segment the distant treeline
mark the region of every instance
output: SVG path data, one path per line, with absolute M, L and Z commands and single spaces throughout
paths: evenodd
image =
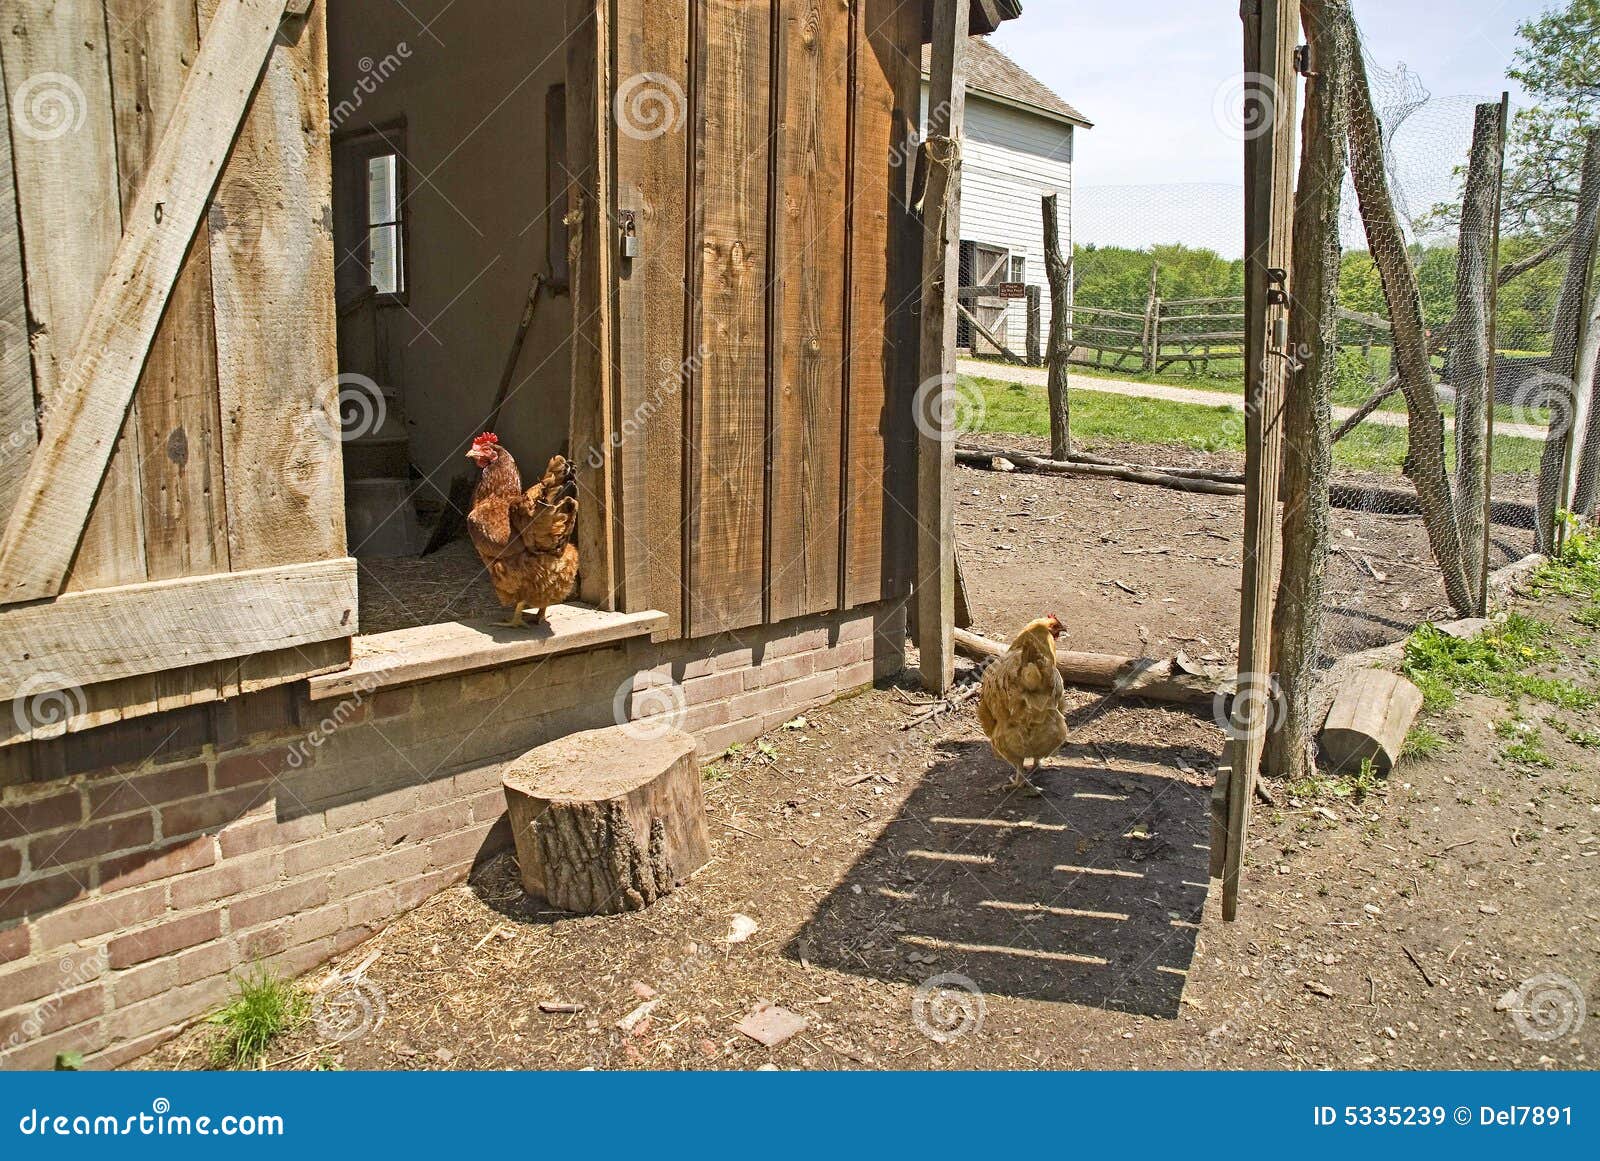
M 1241 260 L 1226 260 L 1212 250 L 1175 244 L 1139 249 L 1082 245 L 1075 250 L 1076 300 L 1086 305 L 1141 313 L 1147 305 L 1152 261 L 1157 263 L 1157 294 L 1165 300 L 1244 295 L 1244 266 Z M 1564 263 L 1557 258 L 1518 277 L 1499 291 L 1496 343 L 1501 350 L 1543 351 L 1549 349 L 1549 333 L 1564 272 Z M 1413 245 L 1411 257 L 1421 292 L 1428 327 L 1442 327 L 1453 315 L 1457 249 L 1453 244 Z M 1345 252 L 1341 269 L 1340 302 L 1346 309 L 1388 317 L 1376 266 L 1365 250 Z M 1508 264 L 1537 252 L 1544 243 L 1535 237 L 1507 237 L 1502 240 L 1501 261 Z

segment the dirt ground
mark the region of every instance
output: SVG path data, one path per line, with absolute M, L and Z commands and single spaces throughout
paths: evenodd
M 1238 923 L 1222 924 L 1208 879 L 1208 796 L 1224 737 L 1209 715 L 1071 693 L 1073 737 L 1039 777 L 1042 798 L 1003 790 L 1007 770 L 989 750 L 970 707 L 907 730 L 921 697 L 907 683 L 836 703 L 706 768 L 714 858 L 681 889 L 643 913 L 601 918 L 563 917 L 522 894 L 512 856 L 501 856 L 338 961 L 345 977 L 323 989 L 319 1018 L 273 1047 L 269 1065 L 284 1068 L 1138 1068 L 1589 1067 L 1600 1048 L 1600 1020 L 1539 1023 L 1537 999 L 1571 1004 L 1566 979 L 1595 1011 L 1600 945 L 1600 783 L 1593 751 L 1547 729 L 1548 769 L 1510 762 L 1492 725 L 1505 709 L 1471 698 L 1432 724 L 1451 744 L 1438 758 L 1412 760 L 1365 799 L 1299 800 L 1279 786 L 1276 806 L 1257 808 Z M 1239 553 L 1238 502 L 1117 485 L 961 471 L 961 539 L 980 628 L 1002 635 L 1045 608 L 1069 620 L 1072 648 L 1231 654 Z M 760 1003 L 778 1004 L 806 1021 L 794 1037 L 770 1049 L 733 1029 Z M 1360 515 L 1349 518 L 1362 554 L 1402 562 L 1415 544 Z M 204 1067 L 209 1030 L 203 1024 L 138 1063 L 142 1067 Z M 1592 689 L 1600 680 L 1592 648 L 1560 669 Z M 1539 614 L 1571 632 L 1571 603 L 1549 602 Z M 1600 712 L 1565 714 L 1575 733 L 1600 729 Z M 1400 594 L 1426 613 L 1433 599 L 1408 582 Z

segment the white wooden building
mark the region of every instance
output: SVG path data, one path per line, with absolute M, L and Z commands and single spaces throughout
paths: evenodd
M 1047 334 L 1050 315 L 1039 198 L 1047 192 L 1058 193 L 1063 251 L 1070 256 L 1072 244 L 1072 180 L 1076 130 L 1093 126 L 1081 113 L 983 37 L 970 41 L 967 58 L 968 94 L 964 134 L 961 223 L 963 285 L 990 285 L 1001 282 L 1020 282 L 1043 287 L 1043 332 Z M 1021 353 L 1025 344 L 1026 308 L 1024 300 L 979 296 L 974 313 L 1013 349 Z M 927 125 L 928 59 L 924 53 L 922 124 Z M 962 324 L 957 344 L 966 348 L 972 338 L 970 328 Z

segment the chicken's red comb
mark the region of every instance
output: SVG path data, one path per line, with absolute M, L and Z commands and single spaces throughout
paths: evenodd
M 474 439 L 473 446 L 478 447 L 493 445 L 498 445 L 499 441 L 498 437 L 495 433 L 489 432 L 485 432 Z

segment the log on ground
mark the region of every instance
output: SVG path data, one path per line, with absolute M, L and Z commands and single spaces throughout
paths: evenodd
M 645 722 L 576 733 L 540 746 L 508 765 L 502 779 L 524 889 L 560 909 L 583 914 L 608 914 L 642 909 L 670 892 L 709 859 L 709 840 L 694 738 L 676 729 Z
M 1057 650 L 1057 666 L 1066 684 L 1111 691 L 1121 695 L 1180 704 L 1213 706 L 1218 695 L 1231 696 L 1235 687 L 1234 676 L 1196 665 L 1181 655 L 1170 658 L 1137 658 L 1117 655 Z M 959 628 L 954 634 L 957 652 L 980 662 L 990 661 L 1005 655 L 1009 646 Z
M 1368 761 L 1378 773 L 1387 774 L 1398 763 L 1408 732 L 1422 704 L 1422 695 L 1415 685 L 1399 674 L 1379 669 L 1367 669 L 1353 675 L 1339 687 L 1319 736 L 1324 761 L 1337 772 L 1356 772 Z

